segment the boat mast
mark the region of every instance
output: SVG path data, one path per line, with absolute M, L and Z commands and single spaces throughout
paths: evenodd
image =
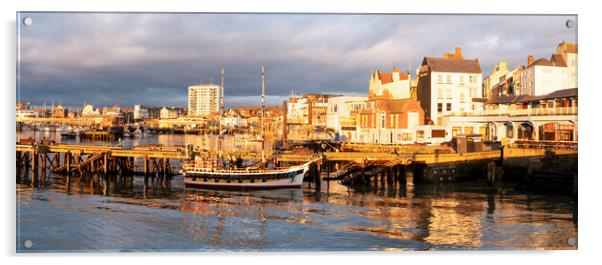
M 219 101 L 220 99 L 219 105 L 220 103 L 219 110 L 219 122 L 218 143 L 218 151 L 222 151 L 222 144 L 221 142 L 223 138 L 222 131 L 222 126 L 224 111 L 223 98 L 224 100 L 224 70 L 225 69 L 221 68 L 221 80 L 220 93 L 219 91 L 220 96 Z
M 264 107 L 265 101 L 265 90 L 264 85 L 265 79 L 264 68 L 262 65 L 261 70 L 261 119 L 260 121 L 261 125 L 261 129 L 262 149 L 261 153 L 262 157 L 262 163 L 265 163 L 265 153 L 264 124 L 264 113 L 265 105 Z

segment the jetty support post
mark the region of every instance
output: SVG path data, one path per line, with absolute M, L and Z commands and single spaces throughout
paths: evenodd
M 65 154 L 65 158 L 64 165 L 65 163 L 66 173 L 68 177 L 71 173 L 71 154 L 69 150 L 67 150 L 67 152 Z
M 406 169 L 405 165 L 404 164 L 400 164 L 399 167 L 399 175 L 398 179 L 400 184 L 401 185 L 405 186 L 407 184 Z

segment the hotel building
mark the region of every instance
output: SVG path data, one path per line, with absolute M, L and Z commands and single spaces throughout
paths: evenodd
M 219 112 L 221 107 L 220 102 L 220 86 L 215 84 L 199 84 L 195 85 L 188 86 L 188 116 L 202 116 L 211 114 L 213 112 Z

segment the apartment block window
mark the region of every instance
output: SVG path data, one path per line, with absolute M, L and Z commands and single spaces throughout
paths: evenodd
M 386 126 L 385 127 L 386 118 L 385 120 L 385 116 L 384 113 L 381 117 L 381 128 L 385 128 Z
M 464 85 L 464 77 L 462 74 L 459 78 L 459 83 L 460 85 Z
M 438 103 L 437 106 L 437 110 L 440 114 L 442 112 L 443 108 L 443 103 Z
M 451 84 L 452 83 L 452 79 L 451 75 L 447 75 L 447 84 Z
M 437 83 L 443 83 L 442 75 L 440 74 L 438 74 L 437 77 Z
M 463 103 L 465 102 L 465 97 L 464 93 L 461 93 L 460 96 L 460 102 Z
M 447 98 L 450 99 L 452 98 L 452 92 L 451 88 L 447 88 L 446 90 Z
M 443 89 L 441 88 L 440 87 L 437 91 L 437 97 L 438 99 L 442 99 L 443 97 Z
M 446 105 L 446 109 L 447 111 L 451 111 L 452 107 L 452 104 L 451 103 L 447 103 Z

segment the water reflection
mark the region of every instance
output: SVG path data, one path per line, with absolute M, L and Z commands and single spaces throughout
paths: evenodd
M 17 251 L 145 251 L 168 250 L 194 251 L 203 250 L 417 250 L 440 249 L 576 249 L 576 245 L 567 244 L 569 238 L 577 239 L 577 204 L 569 197 L 529 194 L 515 191 L 510 187 L 491 188 L 477 182 L 439 185 L 424 184 L 377 188 L 373 186 L 349 188 L 334 182 L 324 182 L 319 190 L 307 184 L 301 189 L 287 189 L 267 191 L 220 191 L 184 188 L 182 176 L 164 179 L 123 176 L 111 177 L 93 176 L 82 178 L 48 173 L 37 181 L 26 171 L 17 173 L 18 246 L 23 246 L 20 240 L 31 239 L 34 243 L 34 248 Z M 166 142 L 174 144 L 192 141 L 205 141 L 184 136 L 165 135 Z M 69 229 L 64 229 L 65 222 L 69 222 Z

